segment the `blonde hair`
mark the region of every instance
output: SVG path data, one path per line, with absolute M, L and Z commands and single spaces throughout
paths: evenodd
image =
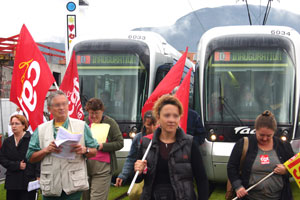
M 11 116 L 10 121 L 11 124 L 13 118 L 17 118 L 21 123 L 21 124 L 25 126 L 23 130 L 24 131 L 26 131 L 27 130 L 29 125 L 27 119 L 26 120 L 25 116 L 21 115 L 17 115 L 19 114 Z

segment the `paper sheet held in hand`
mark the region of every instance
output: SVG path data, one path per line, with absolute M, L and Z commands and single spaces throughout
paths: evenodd
M 72 133 L 68 130 L 60 126 L 57 132 L 57 136 L 55 142 L 56 146 L 61 148 L 61 152 L 59 153 L 52 153 L 52 155 L 58 157 L 68 159 L 75 159 L 76 153 L 71 151 L 73 147 L 70 145 L 74 144 L 78 144 L 82 136 L 82 134 L 76 134 Z
M 99 144 L 101 143 L 105 143 L 106 142 L 110 127 L 110 125 L 105 123 L 92 123 L 91 128 L 92 134 L 95 139 L 96 139 Z

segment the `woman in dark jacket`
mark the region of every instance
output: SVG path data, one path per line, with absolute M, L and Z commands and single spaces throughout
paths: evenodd
M 153 133 L 155 129 L 156 124 L 156 120 L 152 112 L 153 111 L 147 111 L 144 115 L 143 122 L 142 131 L 136 135 L 133 139 L 131 147 L 129 153 L 123 166 L 122 172 L 118 175 L 115 186 L 119 187 L 124 183 L 122 182 L 126 181 L 131 178 L 134 174 L 134 163 L 136 162 L 137 158 L 138 150 L 139 150 L 142 137 Z
M 152 139 L 151 147 L 145 161 L 137 160 L 135 164 L 135 170 L 140 172 L 137 182 L 139 182 L 144 178 L 144 187 L 141 199 L 146 200 L 183 200 L 208 199 L 208 182 L 199 148 L 192 136 L 185 134 L 183 130 L 179 127 L 180 118 L 183 112 L 182 106 L 180 102 L 175 96 L 166 95 L 158 99 L 154 106 L 153 110 L 160 126 L 155 132 L 152 138 L 148 136 L 143 137 L 141 147 L 139 152 L 138 159 L 141 159 Z M 194 187 L 194 180 L 196 180 L 198 195 L 197 199 Z
M 285 199 L 289 200 L 293 199 L 289 182 L 289 174 L 283 163 L 294 155 L 292 148 L 289 142 L 284 142 L 273 136 L 277 128 L 277 123 L 273 114 L 269 111 L 265 111 L 257 117 L 255 124 L 256 134 L 249 137 L 249 146 L 242 169 L 241 176 L 239 172 L 240 162 L 244 141 L 243 139 L 239 140 L 235 145 L 230 156 L 227 168 L 228 177 L 232 185 L 236 192 L 237 197 L 250 200 L 263 199 L 279 199 L 283 200 Z M 250 186 L 254 184 L 273 171 L 276 173 L 258 185 L 248 192 L 245 190 Z
M 10 122 L 11 128 L 12 126 L 13 135 L 4 140 L 3 146 L 0 150 L 0 163 L 6 170 L 5 189 L 7 190 L 6 197 L 7 200 L 35 200 L 36 191 L 27 192 L 28 183 L 35 180 L 39 177 L 40 169 L 39 163 L 33 164 L 29 163 L 25 158 L 31 136 L 30 132 L 26 131 L 28 127 L 28 123 L 26 119 L 23 115 L 15 115 L 11 117 Z

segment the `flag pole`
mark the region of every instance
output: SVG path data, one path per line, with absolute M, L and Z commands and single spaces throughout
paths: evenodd
M 258 182 L 250 187 L 246 190 L 247 192 L 254 188 L 255 187 L 268 178 L 274 174 L 274 171 L 268 174 L 268 175 L 263 178 Z M 231 200 L 236 200 L 239 198 L 237 197 L 236 197 Z
M 59 88 L 55 80 L 54 84 L 57 90 L 59 90 Z
M 127 192 L 128 196 L 129 195 L 134 185 L 139 173 L 139 171 L 136 171 L 135 175 L 133 179 Z M 152 140 L 151 140 L 148 146 L 144 155 L 143 156 L 142 161 L 144 161 L 149 151 L 152 144 Z

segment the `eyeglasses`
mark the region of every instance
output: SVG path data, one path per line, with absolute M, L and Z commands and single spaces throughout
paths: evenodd
M 100 115 L 102 111 L 89 111 L 89 113 L 88 111 L 89 115 Z
M 65 103 L 60 103 L 52 104 L 51 106 L 55 108 L 66 107 L 68 104 L 68 102 L 63 102 Z
M 23 125 L 20 123 L 10 123 L 11 127 L 12 126 L 16 125 L 15 126 Z

